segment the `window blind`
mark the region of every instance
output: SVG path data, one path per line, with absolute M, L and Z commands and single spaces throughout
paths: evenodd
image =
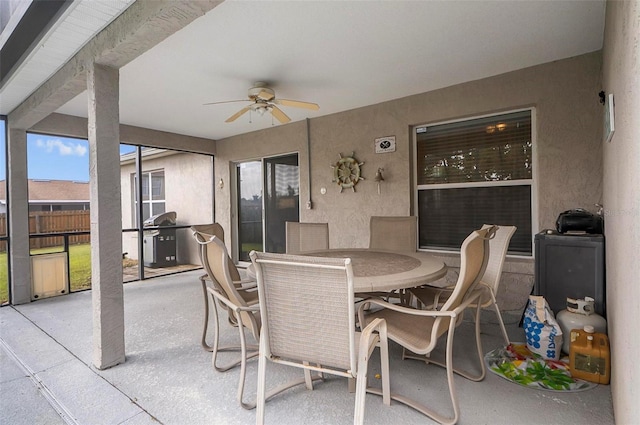
M 528 179 L 532 179 L 531 130 L 531 112 L 527 110 L 513 113 L 465 121 L 417 128 L 416 132 L 417 148 L 417 185 L 452 183 L 483 182 Z
M 518 227 L 509 245 L 508 252 L 515 254 L 527 254 L 532 252 L 531 209 L 531 185 L 518 185 L 516 186 L 496 186 L 425 190 L 419 191 L 418 197 L 419 211 L 419 247 L 425 249 L 443 249 L 458 250 L 466 237 L 474 230 L 481 228 L 483 224 L 512 225 Z

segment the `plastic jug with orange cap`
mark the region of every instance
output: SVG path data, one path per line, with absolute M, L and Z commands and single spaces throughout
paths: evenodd
M 605 384 L 609 384 L 610 378 L 610 350 L 608 338 L 604 333 L 596 333 L 593 326 L 589 325 L 585 325 L 583 329 L 575 329 L 571 330 L 570 337 L 571 341 L 570 348 L 570 360 L 569 369 L 572 377 L 596 383 Z

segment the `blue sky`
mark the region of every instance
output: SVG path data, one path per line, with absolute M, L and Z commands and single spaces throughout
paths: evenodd
M 48 179 L 82 181 L 89 182 L 89 146 L 87 140 L 35 134 L 27 134 L 27 153 L 28 179 Z M 4 149 L 0 149 L 0 179 L 4 179 L 6 175 L 4 156 Z M 121 144 L 121 153 L 134 151 L 134 147 Z M 4 122 L 0 121 L 0 137 L 4 138 Z
M 35 134 L 27 134 L 27 153 L 28 179 L 48 179 L 82 181 L 89 182 L 89 148 L 87 140 L 46 136 Z

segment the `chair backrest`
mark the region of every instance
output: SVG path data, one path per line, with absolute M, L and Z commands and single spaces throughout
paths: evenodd
M 355 376 L 356 370 L 354 294 L 353 289 L 353 274 L 350 259 L 343 259 L 254 252 L 249 253 L 256 271 L 262 321 L 262 336 L 266 343 L 266 356 L 295 361 L 306 361 L 347 371 Z
M 217 223 L 212 223 L 208 224 L 191 226 L 194 236 L 199 243 L 199 248 L 198 253 L 204 268 L 203 253 L 204 245 L 201 243 L 209 240 L 213 236 L 215 236 L 224 243 L 225 240 L 223 227 Z M 229 271 L 233 281 L 239 281 L 241 278 L 236 266 L 231 258 L 229 258 Z
M 202 253 L 203 266 L 211 279 L 215 289 L 229 300 L 233 304 L 240 307 L 248 307 L 249 305 L 242 295 L 237 290 L 233 282 L 229 266 L 229 257 L 225 246 L 221 239 L 214 235 L 203 234 L 196 232 L 196 238 L 201 245 Z M 238 321 L 251 330 L 256 338 L 259 336 L 260 324 L 252 313 L 248 312 L 241 312 Z
M 370 220 L 370 237 L 369 248 L 374 249 L 401 252 L 415 252 L 417 248 L 417 216 L 372 216 Z
M 470 290 L 474 290 L 475 286 L 479 283 L 481 277 L 484 273 L 487 266 L 489 254 L 489 240 L 495 236 L 496 226 L 473 231 L 462 243 L 460 251 L 461 258 L 460 263 L 460 272 L 457 281 L 451 294 L 444 304 L 440 309 L 442 311 L 451 311 L 458 307 L 465 299 Z M 433 332 L 436 333 L 435 337 L 443 334 L 447 330 L 449 323 L 449 318 L 441 317 L 436 319 L 438 323 L 434 324 Z
M 490 253 L 486 269 L 484 274 L 481 279 L 482 282 L 490 287 L 496 295 L 499 286 L 503 267 L 510 241 L 513 235 L 517 229 L 516 226 L 507 226 L 499 225 L 494 237 L 489 241 Z M 490 296 L 486 295 L 483 299 L 483 303 L 490 300 Z M 486 229 L 495 225 L 485 224 L 481 229 Z
M 286 222 L 286 253 L 291 254 L 297 254 L 305 252 L 323 250 L 329 249 L 329 232 L 328 223 L 312 223 Z

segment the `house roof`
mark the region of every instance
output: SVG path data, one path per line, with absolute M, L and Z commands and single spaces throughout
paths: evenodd
M 28 182 L 29 203 L 56 202 L 89 202 L 90 195 L 89 192 L 89 183 L 63 180 L 34 180 L 30 179 Z M 6 186 L 4 179 L 0 183 L 0 200 L 6 200 L 6 194 L 5 190 Z

